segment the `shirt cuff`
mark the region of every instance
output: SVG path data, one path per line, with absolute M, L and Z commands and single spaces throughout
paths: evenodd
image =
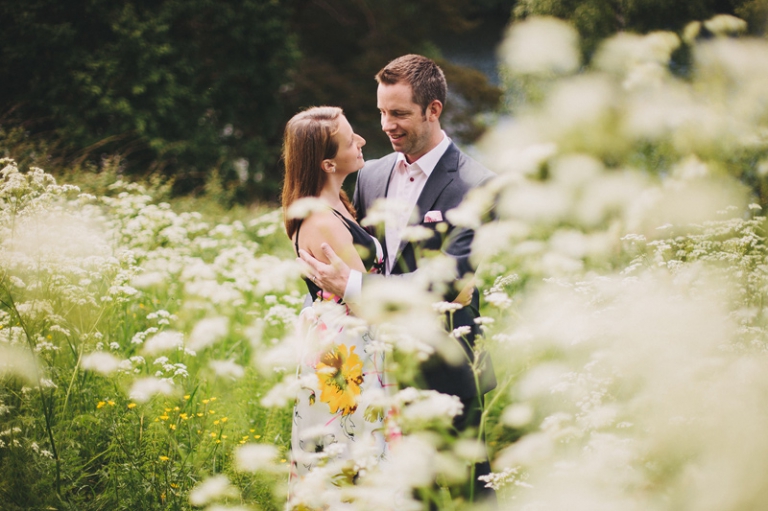
M 344 301 L 350 303 L 357 303 L 360 298 L 362 290 L 362 272 L 355 270 L 350 270 L 350 272 L 344 294 Z

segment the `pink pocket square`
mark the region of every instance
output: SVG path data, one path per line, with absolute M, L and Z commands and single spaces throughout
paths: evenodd
M 430 211 L 425 214 L 424 219 L 424 223 L 430 223 L 439 222 L 443 220 L 443 217 L 441 211 L 434 210 L 436 211 Z

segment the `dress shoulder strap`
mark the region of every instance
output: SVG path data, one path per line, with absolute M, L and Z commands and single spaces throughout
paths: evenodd
M 299 221 L 296 228 L 294 246 L 295 246 L 295 250 L 297 255 L 299 254 L 299 245 L 298 247 L 299 235 L 300 229 L 303 223 L 303 219 L 299 219 Z
M 331 209 L 331 210 L 344 224 L 347 228 L 348 230 L 352 229 L 350 227 L 351 221 L 341 213 L 335 209 Z

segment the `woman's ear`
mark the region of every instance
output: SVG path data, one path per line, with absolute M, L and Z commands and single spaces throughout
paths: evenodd
M 324 172 L 330 173 L 334 173 L 336 165 L 334 161 L 330 159 L 326 159 L 321 162 L 321 167 Z

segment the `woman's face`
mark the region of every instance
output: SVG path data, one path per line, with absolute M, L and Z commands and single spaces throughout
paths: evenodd
M 332 160 L 335 164 L 336 172 L 346 176 L 357 171 L 363 167 L 364 163 L 362 148 L 366 143 L 365 139 L 355 133 L 345 116 L 341 115 L 339 119 L 339 128 L 334 137 L 338 145 L 338 150 L 336 155 Z

